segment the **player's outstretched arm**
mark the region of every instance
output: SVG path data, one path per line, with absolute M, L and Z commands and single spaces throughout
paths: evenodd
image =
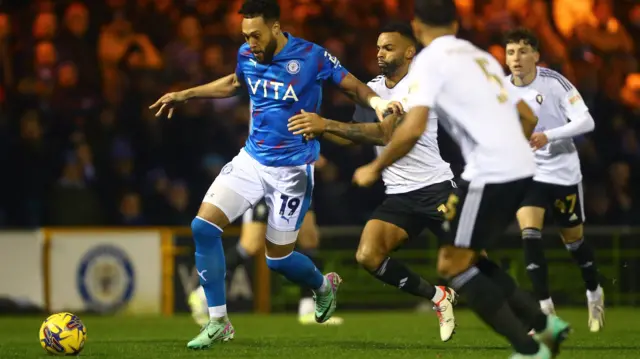
M 177 105 L 190 99 L 203 98 L 225 98 L 237 95 L 242 87 L 235 73 L 234 73 L 207 84 L 191 88 L 181 91 L 168 93 L 164 95 L 148 108 L 153 109 L 159 108 L 155 116 L 161 116 L 166 111 L 170 119 L 174 110 Z
M 400 116 L 393 113 L 388 114 L 382 122 L 368 123 L 346 123 L 323 118 L 317 114 L 302 111 L 302 113 L 294 116 L 289 119 L 288 129 L 295 135 L 301 134 L 306 135 L 322 136 L 331 141 L 342 145 L 346 145 L 355 143 L 382 146 L 386 145 L 391 137 L 393 130 L 400 121 Z
M 381 123 L 384 119 L 384 113 L 388 108 L 397 114 L 403 114 L 403 108 L 400 102 L 384 100 L 377 95 L 370 87 L 363 83 L 350 73 L 345 76 L 345 78 L 340 82 L 339 86 L 343 92 L 355 102 L 366 107 L 370 107 L 375 110 Z
M 537 124 L 538 120 L 537 118 L 529 106 L 522 99 L 516 104 L 524 134 L 526 139 L 530 139 Z

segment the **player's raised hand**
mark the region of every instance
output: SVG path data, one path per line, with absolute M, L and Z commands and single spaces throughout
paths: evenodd
M 307 112 L 301 109 L 301 113 L 293 116 L 288 121 L 288 130 L 295 135 L 304 135 L 308 139 L 314 138 L 315 136 L 324 133 L 326 125 L 325 119 L 315 113 Z
M 543 147 L 548 144 L 548 137 L 543 132 L 539 132 L 537 133 L 533 133 L 530 139 L 530 143 L 531 147 L 535 150 L 537 150 Z
M 381 174 L 376 165 L 373 162 L 361 167 L 356 170 L 353 176 L 353 183 L 361 187 L 370 187 L 379 179 Z
M 164 95 L 160 98 L 153 104 L 148 109 L 155 109 L 159 107 L 159 109 L 155 115 L 157 117 L 161 116 L 166 109 L 167 113 L 167 117 L 170 118 L 172 117 L 175 107 L 180 103 L 187 101 L 187 95 L 183 92 L 171 92 Z

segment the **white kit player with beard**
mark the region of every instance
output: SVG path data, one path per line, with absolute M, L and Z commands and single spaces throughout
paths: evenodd
M 516 29 L 506 34 L 506 61 L 512 73 L 504 81 L 512 92 L 519 94 L 537 114 L 538 123 L 530 140 L 537 167 L 534 179 L 517 213 L 523 241 L 525 264 L 534 292 L 544 312 L 549 313 L 555 312 L 548 281 L 548 265 L 544 253 L 542 234 L 546 210 L 550 212 L 551 217 L 560 230 L 560 236 L 579 268 L 585 284 L 588 307 L 588 326 L 591 332 L 599 332 L 604 325 L 604 295 L 599 280 L 594 251 L 584 239 L 583 226 L 585 219 L 580 160 L 573 138 L 594 130 L 595 123 L 578 90 L 562 75 L 550 69 L 536 65 L 539 60 L 538 39 L 527 29 Z
M 457 295 L 451 288 L 433 285 L 421 277 L 404 264 L 390 255 L 407 240 L 417 238 L 426 228 L 438 238 L 444 238 L 443 226 L 445 204 L 450 194 L 456 187 L 450 165 L 441 158 L 437 138 L 437 121 L 434 113 L 413 149 L 395 163 L 384 170 L 382 175 L 386 190 L 386 198 L 374 211 L 363 230 L 356 254 L 357 261 L 368 272 L 383 283 L 396 287 L 407 293 L 430 301 L 436 310 L 440 328 L 441 341 L 449 341 L 455 332 L 454 307 Z M 289 119 L 289 129 L 296 134 L 319 136 L 327 140 L 343 145 L 355 143 L 375 145 L 377 153 L 382 153 L 394 130 L 403 121 L 403 116 L 389 114 L 380 121 L 374 112 L 357 105 L 352 124 L 326 119 L 315 113 L 301 113 Z M 419 47 L 409 23 L 393 22 L 383 27 L 377 41 L 377 60 L 382 74 L 369 82 L 368 86 L 384 99 L 401 103 L 406 110 L 410 84 L 408 72 Z
M 431 112 L 426 130 L 409 153 L 382 172 L 382 178 L 385 185 L 385 193 L 390 194 L 405 193 L 434 184 L 453 180 L 453 174 L 448 163 L 443 160 L 440 154 L 437 140 L 438 122 L 436 114 Z M 402 103 L 403 107 L 408 110 L 409 80 L 407 75 L 392 88 L 387 87 L 384 75 L 380 75 L 367 84 L 371 88 L 382 98 Z M 353 118 L 357 122 L 368 122 L 376 120 L 375 113 L 358 106 Z M 378 155 L 384 150 L 385 146 L 376 146 L 375 150 Z

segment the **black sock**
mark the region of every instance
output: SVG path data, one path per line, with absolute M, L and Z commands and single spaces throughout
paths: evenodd
M 481 257 L 476 265 L 480 271 L 502 289 L 506 297 L 508 303 L 514 313 L 527 328 L 532 328 L 537 331 L 543 331 L 546 327 L 547 319 L 545 314 L 541 311 L 540 306 L 533 297 L 518 287 L 512 277 L 504 271 L 495 263 L 486 258 Z
M 397 287 L 401 290 L 410 294 L 430 300 L 435 296 L 436 292 L 435 286 L 426 281 L 420 276 L 411 270 L 402 263 L 391 258 L 392 257 L 387 257 L 376 271 L 370 273 L 379 280 L 387 284 Z
M 232 274 L 239 266 L 244 264 L 248 260 L 252 257 L 247 253 L 247 251 L 241 246 L 241 242 L 238 242 L 237 245 L 227 250 L 225 254 L 227 274 L 228 273 Z
M 314 264 L 320 272 L 323 272 L 323 263 L 321 259 L 317 255 L 317 249 L 298 249 L 298 253 L 299 252 L 307 256 Z M 313 292 L 311 288 L 300 287 L 300 298 L 313 298 Z
M 527 334 L 528 330 L 512 311 L 511 307 L 507 304 L 504 292 L 496 283 L 480 271 L 478 267 L 474 266 L 453 278 L 450 282 L 452 287 L 460 294 L 465 297 L 470 308 L 487 324 L 497 333 L 505 337 L 512 345 L 517 352 L 522 354 L 529 355 L 537 353 L 539 349 L 539 344 L 531 337 Z
M 531 228 L 525 228 L 522 232 L 522 236 L 524 247 L 524 253 L 526 269 L 532 284 L 534 294 L 538 300 L 544 300 L 550 298 L 550 294 L 548 282 L 548 266 L 544 251 L 544 248 L 542 240 L 542 235 L 539 229 Z
M 595 291 L 599 285 L 597 267 L 595 261 L 595 256 L 593 250 L 583 238 L 578 241 L 566 245 L 574 260 L 580 267 L 582 276 L 588 291 Z

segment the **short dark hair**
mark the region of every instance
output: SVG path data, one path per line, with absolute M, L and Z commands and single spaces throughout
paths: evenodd
M 245 19 L 246 18 L 253 18 L 262 16 L 266 20 L 274 21 L 278 21 L 280 17 L 280 7 L 277 0 L 245 0 L 241 8 L 238 13 L 243 15 Z
M 457 9 L 454 0 L 414 0 L 414 11 L 415 15 L 420 21 L 426 25 L 437 27 L 443 27 L 452 24 L 457 18 Z
M 536 51 L 540 50 L 539 49 L 539 40 L 533 32 L 528 29 L 524 28 L 518 28 L 507 32 L 504 36 L 504 47 L 508 44 L 517 44 L 524 41 L 524 44 L 529 45 Z
M 418 42 L 414 34 L 410 24 L 406 22 L 397 21 L 393 21 L 386 24 L 380 29 L 380 33 L 398 33 L 412 42 L 417 48 Z

